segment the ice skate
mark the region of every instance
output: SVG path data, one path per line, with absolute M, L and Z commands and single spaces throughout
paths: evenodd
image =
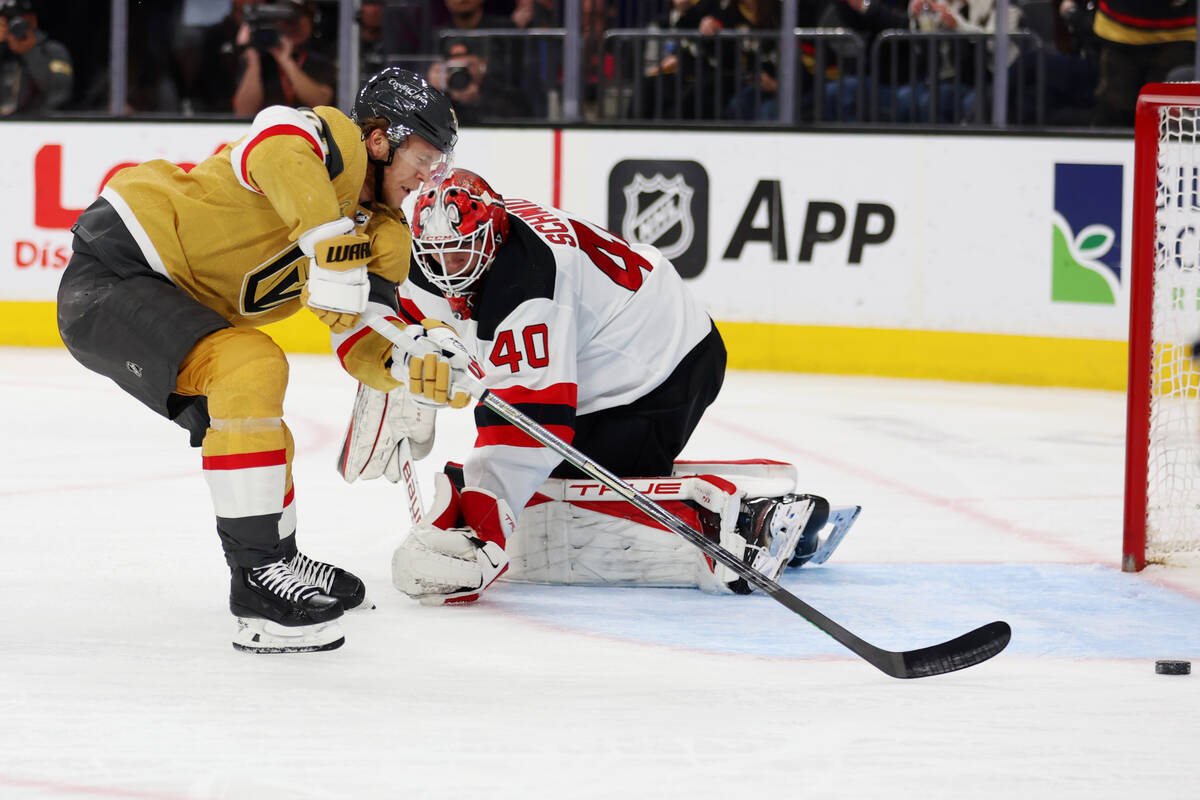
M 744 502 L 742 509 L 743 518 L 738 527 L 748 541 L 747 562 L 752 548 L 757 550 L 752 562 L 755 569 L 775 581 L 787 566 L 802 566 L 817 550 L 819 533 L 829 517 L 829 502 L 823 498 L 813 495 L 787 494 L 776 498 L 757 498 Z
M 299 579 L 285 561 L 278 561 L 264 566 L 253 568 L 234 567 L 231 578 L 230 609 L 237 619 L 237 630 L 233 642 L 234 648 L 245 652 L 268 653 L 312 652 L 336 649 L 344 643 L 344 637 L 337 620 L 343 613 L 342 603 L 336 598 L 322 593 L 320 588 Z
M 375 605 L 366 598 L 365 585 L 358 577 L 348 571 L 333 565 L 311 559 L 300 551 L 287 562 L 298 580 L 315 586 L 323 593 L 340 600 L 345 611 L 360 608 L 366 610 L 374 609 Z

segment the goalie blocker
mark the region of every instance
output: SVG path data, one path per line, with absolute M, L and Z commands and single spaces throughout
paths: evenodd
M 504 547 L 509 565 L 501 580 L 520 582 L 599 586 L 694 587 L 714 593 L 750 593 L 746 580 L 713 561 L 686 540 L 659 525 L 600 482 L 589 479 L 548 479 L 523 510 Z M 630 480 L 632 485 L 774 581 L 787 567 L 826 561 L 856 520 L 860 507 L 831 508 L 823 497 L 795 493 L 797 474 L 792 464 L 765 460 L 718 462 L 677 462 L 672 477 Z M 403 591 L 412 584 L 411 573 L 403 544 L 393 560 L 394 583 Z M 447 471 L 456 485 L 461 486 L 461 468 L 449 464 Z M 480 590 L 487 587 L 465 586 L 461 590 Z

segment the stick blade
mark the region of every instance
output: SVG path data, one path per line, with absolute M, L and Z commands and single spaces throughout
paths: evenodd
M 989 659 L 1003 651 L 1011 639 L 1011 628 L 1005 621 L 995 621 L 941 644 L 897 654 L 900 658 L 888 668 L 880 667 L 896 678 L 917 678 L 947 673 L 973 666 Z

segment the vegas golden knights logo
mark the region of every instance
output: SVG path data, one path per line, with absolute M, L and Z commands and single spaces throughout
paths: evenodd
M 241 297 L 241 314 L 249 316 L 263 313 L 300 298 L 302 285 L 306 282 L 308 260 L 297 244 L 250 271 L 244 279 Z

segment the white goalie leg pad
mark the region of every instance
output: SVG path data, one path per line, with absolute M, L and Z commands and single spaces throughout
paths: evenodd
M 690 542 L 656 524 L 613 491 L 595 480 L 551 480 L 547 481 L 524 510 L 506 547 L 511 562 L 505 580 L 559 584 L 670 587 L 695 587 L 718 593 L 749 593 L 748 582 L 729 568 L 716 564 Z M 785 568 L 806 562 L 821 563 L 828 558 L 856 517 L 858 508 L 836 509 L 826 518 L 829 503 L 813 495 L 796 495 L 797 471 L 792 464 L 760 459 L 722 462 L 677 462 L 674 477 L 630 480 L 630 484 L 716 541 L 726 550 L 772 580 L 778 580 Z
M 504 580 L 520 582 L 596 586 L 692 587 L 697 585 L 696 548 L 677 534 L 604 512 L 559 501 L 549 501 L 525 509 L 507 546 L 510 564 Z
M 659 526 L 602 483 L 586 479 L 549 479 L 522 513 L 506 547 L 510 564 L 504 580 L 524 582 L 600 586 L 694 587 L 727 594 L 738 575 L 718 564 L 714 566 L 699 549 L 682 537 Z M 715 540 L 740 559 L 745 556 L 746 540 L 735 530 L 743 493 L 737 486 L 714 476 L 690 476 L 681 478 L 635 479 L 630 484 Z
M 402 479 L 403 458 L 398 454 L 400 443 L 406 438 L 409 442 L 413 459 L 418 460 L 427 456 L 433 446 L 436 415 L 436 408 L 417 403 L 403 385 L 387 393 L 360 384 L 337 464 L 339 474 L 348 482 L 385 476 L 395 484 Z
M 262 618 L 236 617 L 237 629 L 232 642 L 234 648 L 244 652 L 263 654 L 297 653 L 326 651 L 336 649 L 344 644 L 344 635 L 336 620 L 315 625 L 288 627 Z
M 702 475 L 714 475 L 733 483 L 749 497 L 777 497 L 796 491 L 798 476 L 796 468 L 793 464 L 766 459 L 747 459 L 722 461 L 675 461 L 673 476 Z

